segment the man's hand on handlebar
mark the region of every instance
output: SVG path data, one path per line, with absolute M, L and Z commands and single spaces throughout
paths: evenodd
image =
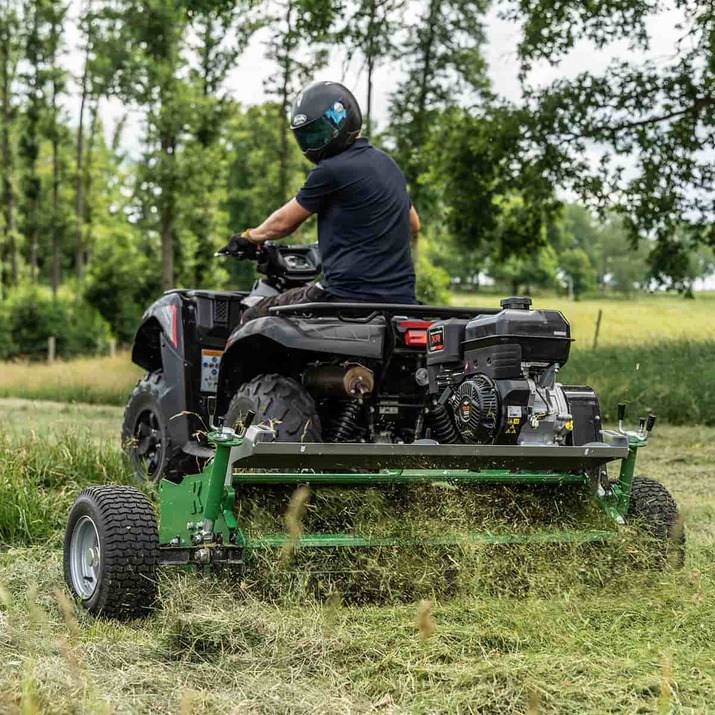
M 236 234 L 230 238 L 227 244 L 214 255 L 220 256 L 230 256 L 242 259 L 251 260 L 256 258 L 260 249 L 260 245 L 253 242 L 247 237 L 248 231 Z

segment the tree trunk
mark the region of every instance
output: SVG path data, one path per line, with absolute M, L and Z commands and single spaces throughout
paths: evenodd
M 162 279 L 162 287 L 164 291 L 172 289 L 174 281 L 173 260 L 173 233 L 174 211 L 174 189 L 166 184 L 173 182 L 173 174 L 171 179 L 162 186 L 161 223 L 160 231 L 161 235 Z M 161 137 L 161 151 L 163 155 L 163 161 L 168 162 L 173 166 L 174 162 L 175 136 L 164 133 Z
M 84 67 L 81 84 L 81 94 L 78 126 L 76 144 L 75 187 L 75 271 L 77 279 L 81 281 L 83 277 L 83 264 L 84 260 L 82 235 L 84 210 L 83 179 L 84 139 L 84 119 L 87 96 L 87 90 L 89 66 L 90 39 L 88 34 L 85 55 Z
M 376 55 L 373 38 L 374 34 L 374 25 L 376 17 L 376 0 L 371 0 L 370 5 L 370 14 L 368 22 L 368 31 L 367 35 L 368 43 L 366 50 L 367 74 L 366 118 L 365 119 L 366 132 L 369 139 L 372 127 L 372 105 L 373 83 L 373 75 L 375 64 Z
M 60 178 L 59 155 L 59 135 L 57 119 L 57 82 L 55 64 L 55 59 L 53 56 L 52 61 L 53 72 L 51 105 L 52 117 L 52 245 L 52 277 L 51 281 L 53 297 L 56 298 L 61 279 L 61 228 L 59 224 L 59 194 Z
M 436 18 L 441 7 L 442 0 L 431 0 L 427 22 L 428 30 L 426 39 L 422 49 L 422 70 L 414 120 L 415 126 L 414 140 L 418 149 L 421 149 L 425 139 L 425 116 L 429 86 L 432 78 L 432 66 L 434 47 Z M 420 189 L 417 179 L 418 171 L 413 170 L 410 177 L 408 177 L 413 204 L 418 205 Z
M 93 245 L 93 207 L 91 203 L 92 175 L 94 146 L 99 123 L 99 97 L 95 95 L 92 99 L 90 110 L 89 133 L 85 158 L 83 164 L 82 188 L 83 202 L 83 214 L 82 219 L 84 231 L 84 237 L 82 249 L 82 264 L 83 268 L 90 264 Z
M 287 8 L 286 22 L 287 26 L 283 44 L 282 71 L 282 81 L 280 97 L 279 117 L 280 125 L 279 174 L 278 186 L 281 203 L 285 203 L 288 198 L 288 129 L 286 117 L 289 101 L 288 95 L 290 86 L 291 58 L 291 53 L 293 41 L 292 37 L 293 33 L 292 21 L 293 1 L 289 0 Z
M 15 202 L 13 182 L 13 170 L 14 166 L 10 140 L 10 130 L 12 118 L 12 110 L 10 102 L 10 85 L 12 80 L 11 71 L 9 13 L 4 21 L 0 43 L 0 59 L 2 71 L 2 132 L 1 136 L 2 168 L 2 200 L 4 212 L 4 256 L 8 256 L 10 263 L 10 275 L 8 281 L 3 274 L 0 285 L 16 285 L 18 281 L 18 270 L 17 253 L 15 239 Z

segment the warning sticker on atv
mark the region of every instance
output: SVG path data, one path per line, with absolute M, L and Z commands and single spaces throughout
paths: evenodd
M 205 392 L 216 393 L 218 383 L 219 365 L 223 351 L 213 350 L 207 350 L 205 349 L 201 351 L 201 382 L 200 391 Z
M 439 326 L 436 328 L 429 330 L 428 352 L 435 352 L 443 350 L 445 346 L 444 343 L 444 326 Z

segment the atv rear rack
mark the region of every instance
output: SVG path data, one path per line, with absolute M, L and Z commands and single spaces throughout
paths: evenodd
M 242 532 L 233 510 L 236 497 L 244 486 L 307 485 L 370 485 L 430 483 L 572 485 L 589 493 L 616 525 L 625 522 L 637 449 L 647 443 L 643 435 L 608 433 L 609 441 L 575 446 L 531 445 L 444 445 L 425 440 L 412 444 L 372 444 L 352 443 L 334 444 L 273 442 L 274 433 L 269 428 L 250 426 L 242 436 L 227 428 L 209 434 L 209 441 L 217 447 L 213 459 L 200 474 L 186 476 L 178 484 L 164 479 L 160 484 L 160 550 L 163 563 L 239 563 L 251 550 L 281 547 L 315 547 L 474 544 L 584 542 L 605 540 L 618 534 L 616 529 L 551 530 L 522 533 L 471 532 L 437 537 L 374 537 L 357 534 L 308 534 L 297 537 L 279 533 L 252 537 Z M 619 481 L 608 484 L 603 475 L 604 464 L 621 459 Z M 285 469 L 286 473 L 251 471 Z
M 467 318 L 482 315 L 497 315 L 503 308 L 455 307 L 436 306 L 430 305 L 354 302 L 314 302 L 293 305 L 277 306 L 270 308 L 270 314 L 282 316 L 303 315 L 334 317 L 352 322 L 369 322 L 378 316 L 391 317 L 399 316 L 408 317 L 427 317 L 443 319 L 457 317 Z M 347 317 L 346 313 L 352 314 Z

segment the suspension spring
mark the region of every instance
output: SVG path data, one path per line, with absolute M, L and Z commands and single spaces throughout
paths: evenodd
M 334 422 L 330 427 L 326 441 L 336 443 L 350 441 L 355 435 L 359 427 L 359 419 L 361 411 L 361 403 L 358 401 L 351 401 L 344 404 L 340 413 Z
M 437 402 L 431 409 L 429 413 L 429 421 L 434 438 L 440 443 L 454 443 L 458 441 L 457 433 L 451 418 L 444 404 Z

